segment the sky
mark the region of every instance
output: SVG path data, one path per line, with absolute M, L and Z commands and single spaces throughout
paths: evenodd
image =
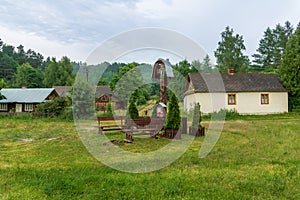
M 101 1 L 91 0 L 80 1 L 76 0 L 14 0 L 0 0 L 0 38 L 7 44 L 17 46 L 21 44 L 27 49 L 32 49 L 40 53 L 45 57 L 55 57 L 59 59 L 63 56 L 67 56 L 74 61 L 85 61 L 94 50 L 105 41 L 124 32 L 139 29 L 152 27 L 170 30 L 180 33 L 194 41 L 203 48 L 214 62 L 214 52 L 221 38 L 220 33 L 225 30 L 226 25 L 233 28 L 235 34 L 239 34 L 243 36 L 246 52 L 249 57 L 256 52 L 260 40 L 267 27 L 274 28 L 276 24 L 283 24 L 288 20 L 295 28 L 300 21 L 300 0 L 178 0 L 105 0 Z M 152 53 L 148 51 L 144 51 L 121 57 L 117 61 L 129 61 L 134 58 L 138 61 L 152 62 L 153 57 L 143 55 Z M 161 52 L 160 57 L 173 57 Z

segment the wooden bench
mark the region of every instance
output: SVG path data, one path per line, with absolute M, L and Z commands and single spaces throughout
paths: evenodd
M 156 135 L 157 129 L 153 128 L 147 128 L 139 129 L 135 129 L 131 128 L 133 129 L 122 129 L 122 133 L 123 131 L 126 135 L 126 140 L 131 141 L 133 141 L 133 136 L 136 135 L 148 135 L 148 133 L 150 137 L 156 138 Z
M 156 117 L 155 118 L 145 117 L 139 117 L 138 119 L 132 120 L 127 120 L 126 123 L 121 131 L 125 133 L 126 135 L 126 140 L 130 141 L 134 141 L 132 137 L 135 135 L 150 135 L 150 137 L 156 138 L 156 133 L 160 131 L 163 127 L 165 119 Z
M 121 130 L 124 126 L 125 116 L 97 116 L 96 119 L 98 123 L 98 134 L 103 134 L 103 130 L 104 131 Z M 105 125 L 100 122 L 105 122 L 103 121 L 107 122 L 110 121 L 115 124 L 113 124 Z M 115 123 L 118 121 L 120 121 L 120 123 Z

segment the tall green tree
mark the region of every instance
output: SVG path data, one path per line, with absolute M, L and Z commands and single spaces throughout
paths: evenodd
M 121 68 L 125 66 L 127 64 L 121 63 L 117 63 L 115 62 L 111 64 L 107 63 L 109 65 L 104 72 L 101 77 L 98 83 L 98 85 L 107 85 L 109 86 L 114 76 L 114 74 L 118 73 L 120 69 Z
M 165 128 L 168 129 L 170 129 L 179 130 L 181 122 L 181 118 L 180 111 L 179 107 L 178 100 L 175 94 L 173 93 L 171 96 L 170 101 L 168 103 L 167 108 L 167 112 Z
M 284 86 L 288 89 L 289 93 L 289 102 L 290 110 L 293 110 L 295 107 L 300 106 L 300 27 L 298 27 L 294 34 L 291 37 L 287 42 L 285 50 L 283 54 L 282 62 L 279 69 L 279 74 Z
M 142 77 L 139 68 L 137 67 L 137 63 L 131 63 L 121 68 L 120 69 L 119 73 L 114 74 L 114 75 L 110 83 L 110 87 L 112 90 L 114 95 L 121 100 L 128 103 L 131 98 L 134 101 L 139 105 L 145 104 L 146 102 L 150 97 L 148 89 L 150 90 L 148 87 L 144 86 Z
M 18 66 L 18 64 L 13 58 L 8 55 L 4 53 L 3 53 L 1 58 L 0 59 L 0 78 L 5 78 L 8 82 L 12 83 L 13 82 L 15 78 L 15 74 Z
M 22 45 L 20 45 L 16 48 L 18 49 L 16 55 L 15 54 L 15 59 L 18 63 L 20 65 L 24 64 L 27 60 L 26 54 L 24 48 L 24 46 Z
M 203 60 L 201 64 L 202 68 L 202 72 L 207 73 L 211 73 L 213 70 L 213 63 L 212 65 L 211 60 L 209 56 L 210 55 L 206 55 Z
M 186 60 L 181 61 L 177 64 L 174 67 L 173 65 L 173 69 L 179 72 L 182 76 L 186 78 L 187 77 L 189 73 L 198 72 L 196 71 L 200 69 L 195 68 L 198 66 L 194 66 L 194 65 L 190 63 L 185 59 Z
M 18 87 L 25 86 L 29 88 L 36 88 L 43 87 L 42 80 L 43 82 L 43 76 L 42 72 L 38 69 L 33 68 L 29 63 L 25 63 L 23 64 L 17 68 L 16 81 L 16 86 Z
M 73 71 L 73 67 L 71 63 L 69 58 L 67 57 L 63 57 L 59 62 L 58 64 L 59 66 L 58 70 L 57 85 L 66 86 L 70 86 L 72 85 L 74 80 Z
M 248 69 L 249 65 L 249 58 L 243 53 L 246 49 L 243 38 L 241 35 L 237 34 L 234 35 L 234 33 L 233 29 L 227 26 L 225 29 L 225 31 L 221 33 L 221 40 L 222 41 L 218 42 L 218 47 L 214 53 L 216 58 L 217 66 L 216 66 L 220 72 L 226 72 L 228 68 L 231 68 L 235 70 L 235 72 L 244 72 Z
M 133 70 L 137 67 L 137 63 L 130 63 L 120 68 L 119 72 L 114 74 L 110 83 L 110 87 L 113 91 L 115 88 L 115 87 L 122 77 L 126 75 L 129 71 Z
M 65 57 L 63 57 L 58 63 L 55 58 L 52 58 L 52 59 L 46 69 L 45 74 L 44 83 L 46 87 L 51 87 L 55 85 L 64 86 L 70 86 L 72 85 L 74 81 L 73 68 L 69 58 Z
M 187 79 L 187 78 L 182 75 L 179 71 L 173 70 L 174 76 L 170 81 L 168 85 L 168 97 L 171 97 L 172 94 L 170 93 L 175 92 L 177 94 L 178 100 L 178 101 L 183 102 L 185 89 L 186 89 Z
M 293 28 L 291 24 L 287 21 L 284 26 L 283 26 L 279 24 L 276 25 L 275 29 L 272 29 L 268 27 L 264 34 L 263 38 L 260 40 L 258 49 L 257 50 L 258 53 L 252 55 L 253 59 L 254 58 L 253 62 L 256 63 L 257 69 L 257 71 L 276 71 L 280 65 L 281 64 L 282 56 L 286 46 L 286 44 L 288 40 L 291 36 L 293 32 Z
M 14 48 L 15 50 L 14 46 L 9 45 L 5 44 L 3 44 L 2 47 L 2 53 L 8 55 L 8 56 L 13 58 L 15 54 Z
M 203 73 L 211 73 L 215 70 L 213 70 L 213 65 L 210 58 L 208 54 L 207 54 L 202 61 L 201 63 L 199 60 L 194 60 L 192 63 L 193 68 L 197 70 L 198 72 Z M 190 72 L 194 72 L 193 70 Z
M 126 119 L 138 119 L 139 115 L 137 107 L 134 101 L 132 100 L 131 99 L 126 113 Z
M 95 112 L 95 96 L 93 88 L 87 81 L 87 80 L 78 74 L 74 83 L 72 93 L 72 97 L 73 109 L 74 117 L 78 119 L 87 118 L 93 116 L 93 112 Z
M 37 53 L 33 50 L 29 49 L 26 53 L 26 62 L 30 63 L 33 68 L 40 69 L 42 70 L 43 65 L 43 61 L 44 57 L 39 53 Z
M 5 87 L 5 80 L 4 79 L 0 79 L 0 100 L 5 99 L 7 98 L 5 96 L 1 94 L 1 89 Z M 0 40 L 0 42 L 1 42 L 1 41 Z
M 52 58 L 52 59 L 46 69 L 44 77 L 44 81 L 43 81 L 45 86 L 47 87 L 51 87 L 58 84 L 55 83 L 57 83 L 59 68 L 59 66 L 55 58 Z

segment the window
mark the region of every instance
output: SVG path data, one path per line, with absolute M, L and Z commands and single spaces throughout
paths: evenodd
M 25 104 L 25 111 L 33 111 L 33 104 Z
M 236 105 L 236 94 L 228 94 L 228 105 Z
M 103 102 L 109 102 L 109 97 L 106 95 L 102 95 L 104 96 L 100 97 L 100 101 Z
M 6 103 L 1 103 L 0 106 L 0 111 L 7 111 L 8 109 L 8 107 Z
M 261 104 L 269 104 L 269 94 L 261 94 Z

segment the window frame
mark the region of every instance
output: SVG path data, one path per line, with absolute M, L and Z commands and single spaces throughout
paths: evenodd
M 260 99 L 261 105 L 268 105 L 270 101 L 269 94 L 267 93 L 263 93 L 260 95 Z M 268 98 L 265 98 L 266 97 Z
M 237 103 L 236 98 L 236 94 L 231 93 L 227 95 L 228 101 L 227 100 L 228 105 L 236 105 Z M 229 101 L 232 100 L 231 97 L 234 97 L 233 101 L 234 99 L 234 102 Z
M 0 111 L 8 111 L 8 104 L 6 103 L 0 103 Z
M 32 112 L 33 111 L 33 107 L 34 107 L 32 103 L 26 103 L 24 106 L 24 111 L 27 112 Z

